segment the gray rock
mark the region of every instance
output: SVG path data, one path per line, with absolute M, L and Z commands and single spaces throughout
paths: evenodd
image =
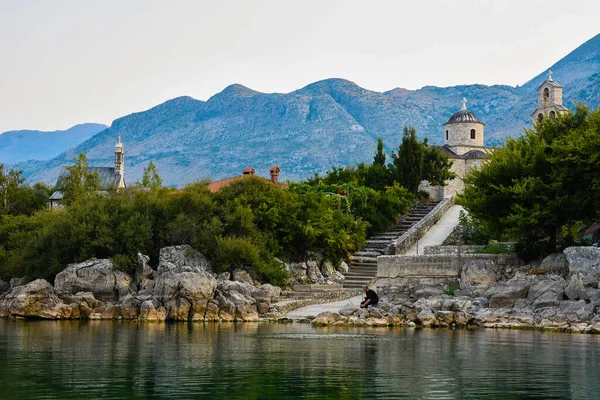
M 177 272 L 167 271 L 159 274 L 155 281 L 154 296 L 159 305 L 164 305 L 167 312 L 167 319 L 178 320 L 182 321 L 203 320 L 207 310 L 208 303 L 213 297 L 217 284 L 215 277 L 208 271 L 200 270 L 197 272 Z
M 345 276 L 337 270 L 333 272 L 333 276 L 332 278 L 333 282 L 338 283 L 343 283 L 344 279 L 345 281 Z
M 460 280 L 462 289 L 471 291 L 474 295 L 479 295 L 483 293 L 497 281 L 500 275 L 498 265 L 491 260 L 468 259 L 463 263 Z
M 254 286 L 254 282 L 248 272 L 240 269 L 236 269 L 233 273 L 233 281 L 242 282 Z
M 441 286 L 433 286 L 428 285 L 420 287 L 414 291 L 413 296 L 415 299 L 427 298 L 440 295 L 444 292 L 444 288 Z
M 220 281 L 225 281 L 230 280 L 231 275 L 230 272 L 223 272 L 219 274 L 218 273 L 217 280 Z
M 543 269 L 553 274 L 562 276 L 564 278 L 566 277 L 569 271 L 568 263 L 566 257 L 564 253 L 554 253 L 544 258 L 542 262 L 538 268 Z
M 325 279 L 322 274 L 320 270 L 316 261 L 309 261 L 305 264 L 307 264 L 307 273 L 306 271 L 307 276 L 313 284 L 314 283 L 321 283 L 325 282 Z
M 585 293 L 585 289 L 583 281 L 580 273 L 575 273 L 569 277 L 565 290 L 566 295 L 569 299 L 574 301 L 582 298 L 582 294 Z
M 22 277 L 20 278 L 14 278 L 10 279 L 9 284 L 10 282 L 10 289 L 14 289 L 15 288 L 26 284 L 32 281 L 27 277 Z
M 335 270 L 332 264 L 328 261 L 324 261 L 321 266 L 321 270 L 322 274 L 325 279 L 333 280 Z
M 339 310 L 339 314 L 346 317 L 351 315 L 355 313 L 355 312 L 359 309 L 351 304 L 346 304 L 343 308 Z
M 547 278 L 536 283 L 529 288 L 527 299 L 532 305 L 534 309 L 545 307 L 557 306 L 564 298 L 566 282 L 562 277 L 555 275 Z
M 379 308 L 375 307 L 368 307 L 369 317 L 376 318 L 383 318 L 383 314 Z
M 114 270 L 112 262 L 106 259 L 96 259 L 95 258 L 79 263 L 70 264 L 62 271 L 56 275 L 55 282 L 55 290 L 59 297 L 68 296 L 80 292 L 89 292 L 93 293 L 94 297 L 106 303 L 117 303 L 119 296 L 119 291 L 125 287 L 129 286 L 132 281 L 131 277 L 123 272 Z
M 345 261 L 341 261 L 337 267 L 336 266 L 336 270 L 342 274 L 347 274 L 349 271 L 349 267 Z
M 0 304 L 0 316 L 5 316 L 27 318 L 62 319 L 70 318 L 72 314 L 72 307 L 63 303 L 56 294 L 51 284 L 43 279 L 38 279 L 24 285 L 16 286 L 5 298 Z
M 569 273 L 569 277 L 578 274 L 581 278 L 584 286 L 591 286 L 595 284 L 597 285 L 600 278 L 600 248 L 596 247 L 570 247 L 563 250 L 568 263 Z
M 140 285 L 143 281 L 152 280 L 154 276 L 154 270 L 148 265 L 149 257 L 140 253 L 137 253 L 137 257 L 138 263 L 134 276 L 134 280 L 136 287 L 140 288 Z M 142 286 L 148 286 L 145 282 Z
M 211 269 L 210 262 L 199 252 L 190 246 L 188 245 L 181 245 L 177 246 L 166 247 L 161 249 L 159 255 L 159 266 L 156 270 L 160 270 L 161 266 L 168 263 L 172 264 L 175 268 L 169 268 L 175 272 L 191 272 L 210 271 Z
M 488 289 L 485 296 L 490 298 L 490 308 L 509 308 L 514 307 L 517 299 L 525 299 L 527 296 L 529 288 L 532 283 L 529 279 L 521 278 L 514 278 L 506 282 L 498 282 Z

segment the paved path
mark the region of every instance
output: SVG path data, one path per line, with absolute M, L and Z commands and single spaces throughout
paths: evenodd
M 427 246 L 440 245 L 448 236 L 458 224 L 459 212 L 464 209 L 458 205 L 453 205 L 442 217 L 417 243 L 407 250 L 406 255 L 422 255 L 424 247 Z
M 363 299 L 364 296 L 360 295 L 345 300 L 339 301 L 323 304 L 317 304 L 299 308 L 291 311 L 285 317 L 292 318 L 304 318 L 308 317 L 312 318 L 323 312 L 329 311 L 330 312 L 337 312 L 346 305 L 351 303 L 358 307 Z

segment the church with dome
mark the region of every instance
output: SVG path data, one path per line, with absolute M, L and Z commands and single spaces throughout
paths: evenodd
M 470 169 L 480 167 L 494 149 L 484 145 L 484 123 L 477 118 L 473 113 L 467 110 L 467 99 L 463 97 L 461 109 L 457 112 L 443 125 L 444 145 L 439 147 L 440 151 L 448 156 L 452 164 L 451 171 L 456 174 L 456 178 L 448 181 L 445 186 L 432 186 L 426 181 L 421 182 L 420 189 L 428 192 L 432 200 L 439 201 L 445 198 L 450 198 L 464 191 L 464 184 L 463 180 Z M 552 79 L 552 72 L 548 70 L 548 78 L 537 88 L 538 106 L 532 114 L 532 126 L 546 118 L 552 119 L 569 111 L 562 103 L 562 86 Z

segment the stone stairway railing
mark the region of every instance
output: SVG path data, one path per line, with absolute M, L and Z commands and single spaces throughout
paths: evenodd
M 440 203 L 421 203 L 409 210 L 407 214 L 401 217 L 398 223 L 393 228 L 386 232 L 374 236 L 369 239 L 360 251 L 351 256 L 348 272 L 344 274 L 345 276 L 343 287 L 349 289 L 359 289 L 365 286 L 372 279 L 376 276 L 377 268 L 377 257 L 386 254 L 390 247 L 395 243 L 409 231 L 414 230 L 413 227 L 417 225 L 424 219 L 428 219 L 432 211 L 438 209 Z

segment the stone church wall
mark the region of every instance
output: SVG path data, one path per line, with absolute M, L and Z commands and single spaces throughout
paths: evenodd
M 445 140 L 445 143 L 450 146 L 470 145 L 475 146 L 484 146 L 484 125 L 481 123 L 463 123 L 455 123 L 444 125 L 444 136 L 448 130 L 448 140 Z M 471 129 L 475 129 L 476 135 L 476 139 L 471 139 L 470 133 Z

